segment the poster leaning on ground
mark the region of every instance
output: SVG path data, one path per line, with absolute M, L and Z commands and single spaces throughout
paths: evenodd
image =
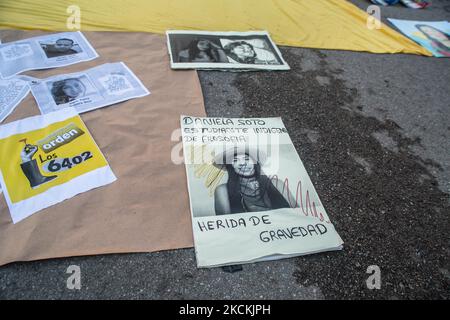
M 294 147 L 281 118 L 201 118 L 182 115 L 181 122 L 184 156 L 187 176 L 197 263 L 198 267 L 212 267 L 238 264 L 296 256 L 341 249 L 343 242 L 331 222 L 307 173 L 305 168 Z

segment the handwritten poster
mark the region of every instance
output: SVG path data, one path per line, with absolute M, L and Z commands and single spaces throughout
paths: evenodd
M 418 21 L 394 19 L 388 18 L 388 20 L 404 34 L 408 37 L 428 50 L 436 57 L 450 57 L 450 23 L 447 21 Z
M 315 253 L 324 251 L 341 249 L 343 242 L 336 231 L 294 147 L 281 118 L 268 118 L 260 119 L 202 118 L 182 116 L 181 122 L 184 157 L 187 175 L 197 262 L 199 267 L 210 267 L 239 264 Z

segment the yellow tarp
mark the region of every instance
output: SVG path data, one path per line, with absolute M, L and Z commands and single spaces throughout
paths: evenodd
M 133 0 L 0 0 L 0 28 L 38 29 L 45 30 L 67 30 L 66 23 L 69 16 L 66 9 L 72 5 L 77 5 L 81 10 L 81 30 L 104 31 L 141 31 L 157 33 L 163 33 L 168 29 L 186 29 L 224 31 L 269 30 L 275 42 L 281 45 L 327 49 L 335 49 L 361 51 L 367 51 L 375 53 L 411 53 L 431 56 L 429 52 L 384 24 L 380 30 L 371 30 L 366 26 L 367 14 L 346 0 Z

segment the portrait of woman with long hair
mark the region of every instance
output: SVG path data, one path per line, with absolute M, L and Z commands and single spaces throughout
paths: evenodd
M 86 91 L 86 87 L 79 78 L 69 78 L 63 80 L 57 81 L 52 84 L 51 93 L 56 104 L 58 105 L 67 103 L 72 101 L 83 96 Z
M 269 177 L 264 174 L 261 169 L 266 157 L 261 151 L 253 152 L 249 149 L 245 150 L 238 150 L 234 148 L 219 154 L 215 157 L 214 164 L 216 167 L 220 167 L 226 170 L 228 174 L 228 182 L 217 186 L 214 193 L 214 197 L 215 211 L 216 215 L 220 215 L 273 210 L 284 208 L 290 208 L 289 202 L 285 199 L 281 193 L 272 183 Z

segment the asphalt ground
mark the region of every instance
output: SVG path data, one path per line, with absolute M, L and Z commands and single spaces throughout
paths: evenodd
M 401 54 L 396 55 L 281 47 L 282 54 L 293 70 L 287 72 L 199 72 L 208 115 L 222 117 L 258 117 L 281 116 L 329 215 L 345 243 L 343 251 L 245 265 L 241 272 L 230 274 L 218 269 L 196 269 L 194 249 L 187 249 L 144 254 L 127 254 L 66 258 L 24 263 L 14 263 L 0 268 L 0 298 L 7 299 L 322 299 L 448 299 L 450 295 L 450 182 L 450 99 L 449 95 L 450 59 L 443 59 Z M 450 0 L 434 0 L 427 10 L 413 10 L 400 6 L 381 8 L 382 19 L 389 17 L 415 20 L 450 20 Z M 67 269 L 72 264 L 81 268 L 81 290 L 70 290 L 66 288 Z M 381 289 L 367 289 L 367 267 L 377 265 L 381 272 Z M 363 9 L 369 5 L 368 1 L 352 0 Z

